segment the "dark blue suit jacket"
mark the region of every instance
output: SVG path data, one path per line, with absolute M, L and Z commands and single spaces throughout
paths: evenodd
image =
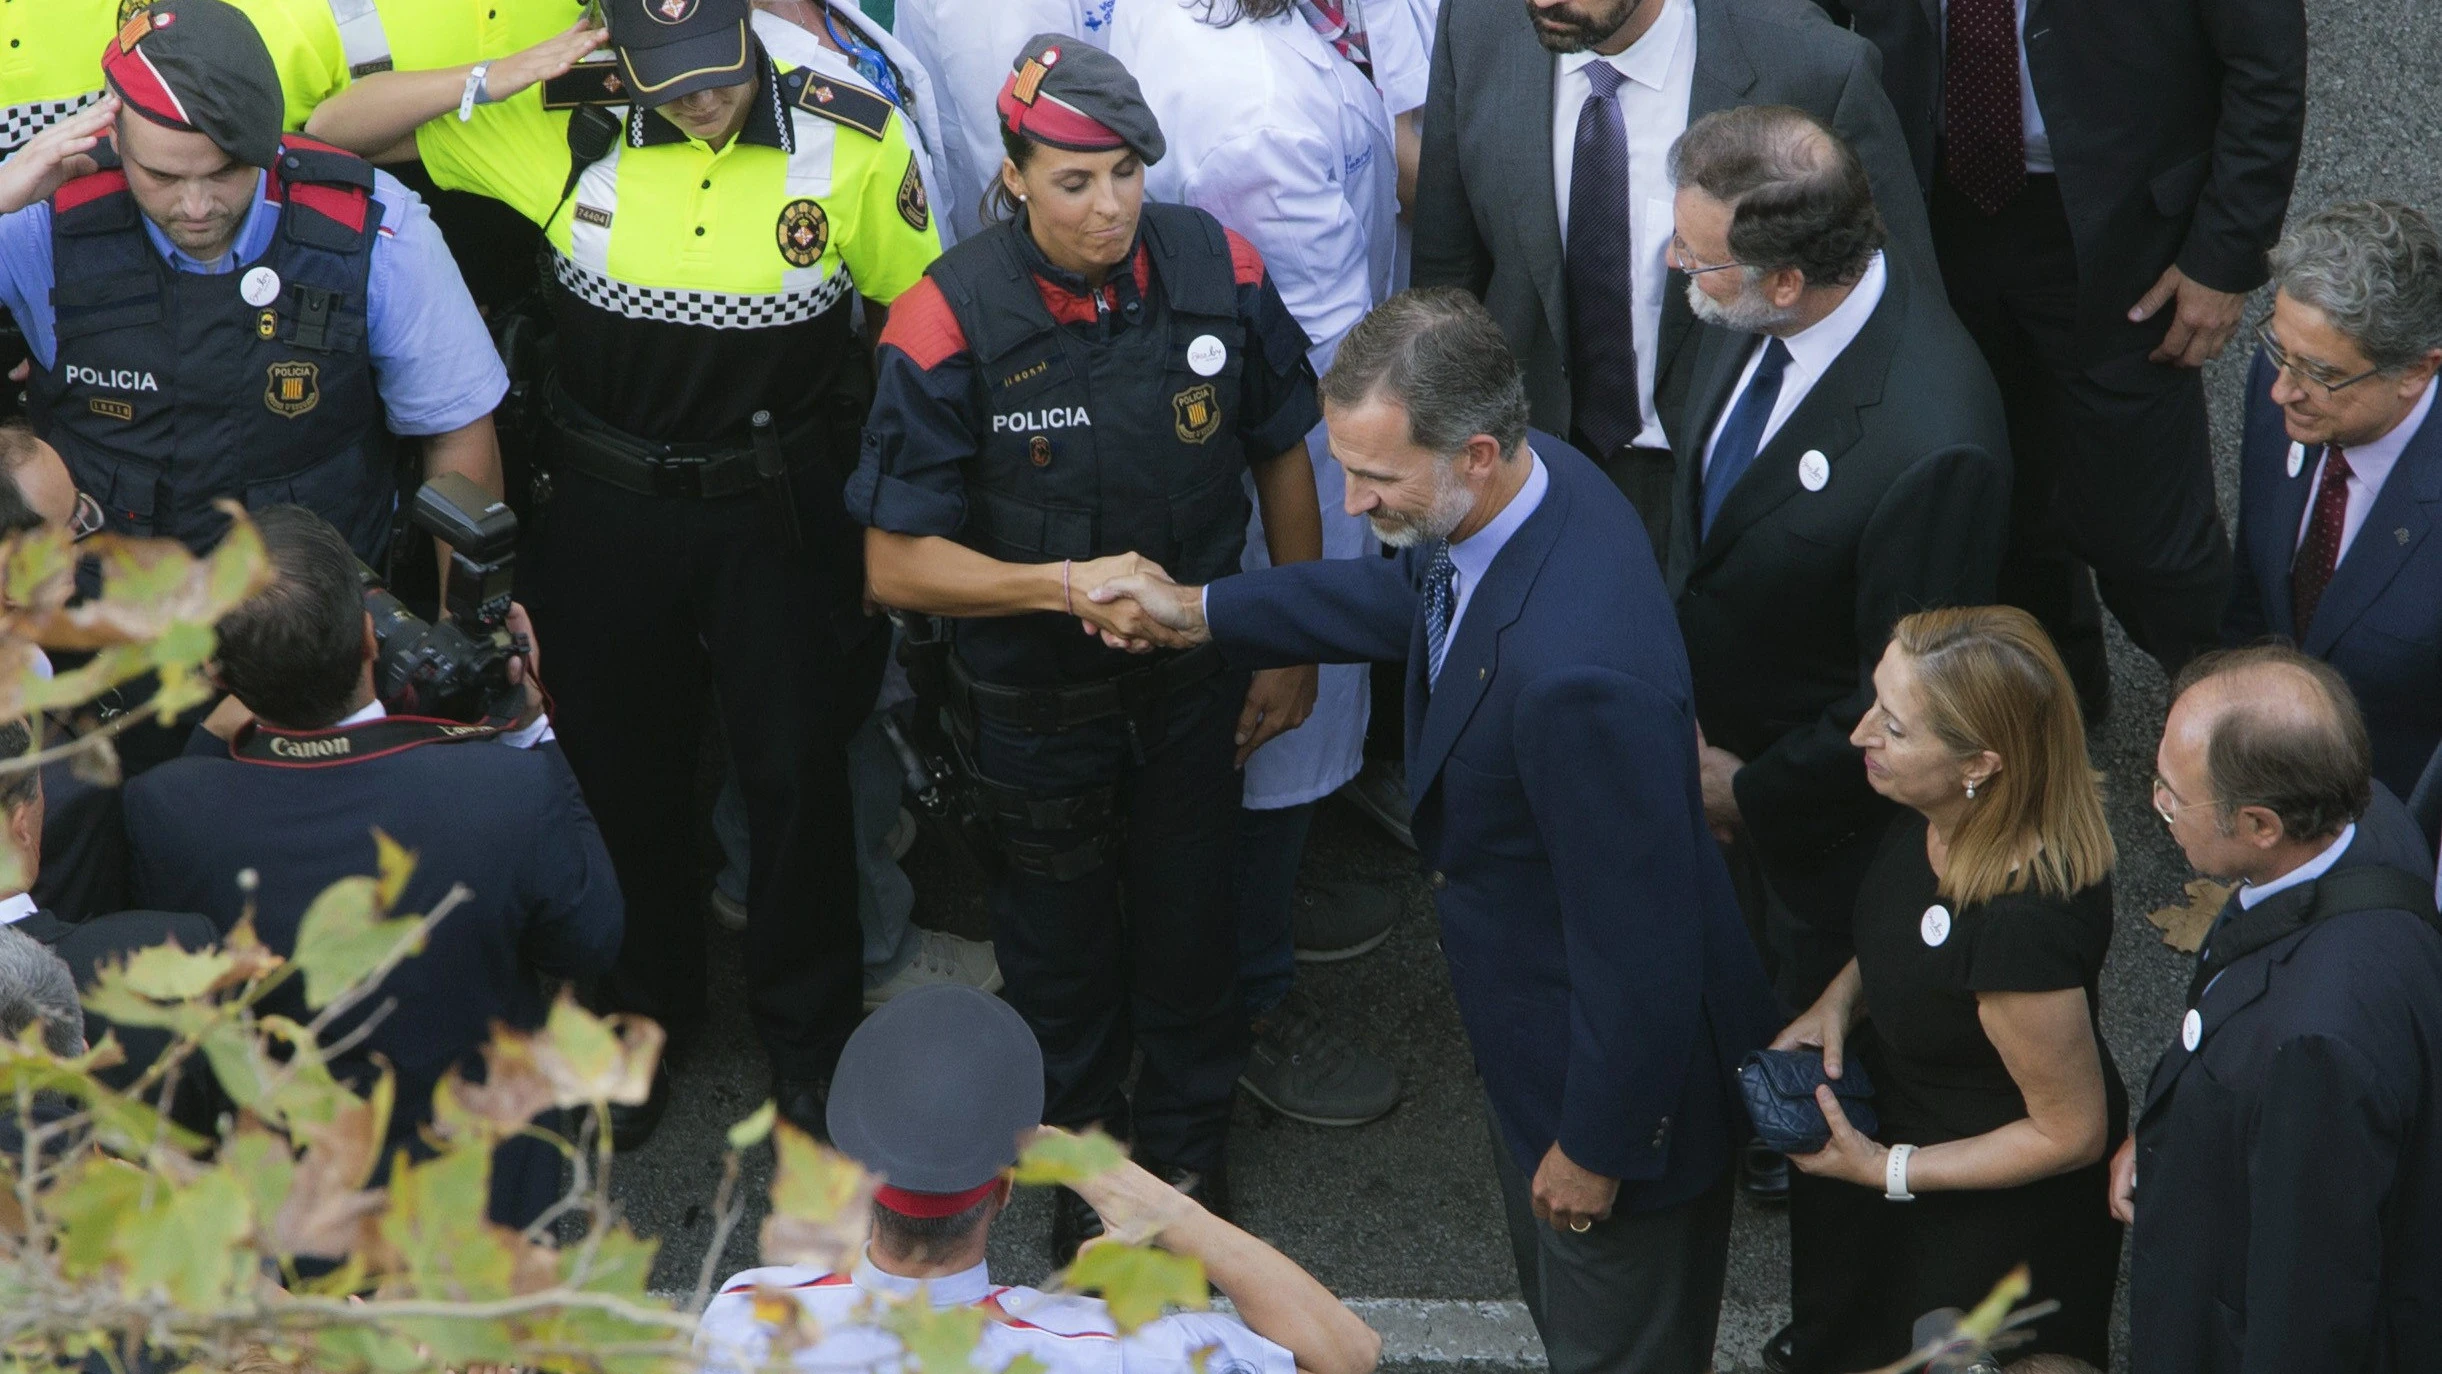
M 1621 1210 L 1648 1211 L 1693 1198 L 1716 1179 L 1745 1123 L 1730 1083 L 1738 1062 L 1777 1030 L 1777 1013 L 1702 812 L 1689 672 L 1674 618 L 1641 524 L 1627 501 L 1583 455 L 1539 432 L 1530 440 L 1551 474 L 1547 496 L 1496 557 L 1455 632 L 1437 685 L 1428 688 L 1419 590 L 1425 554 L 1305 563 L 1226 578 L 1211 585 L 1206 606 L 1216 639 L 1239 665 L 1368 660 L 1408 664 L 1406 751 L 1415 836 L 1435 894 L 1453 987 L 1501 1134 L 1520 1170 L 1531 1176 L 1555 1139 L 1576 1164 L 1622 1180 Z
M 2406 910 L 2334 914 L 2229 963 L 2196 1003 L 2200 1039 L 2192 1052 L 2176 1039 L 2157 1065 L 2136 1128 L 2138 1185 L 2130 1296 L 2132 1368 L 2199 1374 L 2396 1374 L 2434 1368 L 2442 1338 L 2442 972 L 2442 935 Z M 2433 860 L 2400 803 L 2382 787 L 2333 871 L 2382 864 L 2429 885 Z M 2311 883 L 2270 896 L 2264 904 L 2312 901 Z
M 2273 371 L 2259 354 L 2249 376 L 2240 472 L 2241 498 L 2233 584 L 2223 627 L 2225 643 L 2241 644 L 2270 635 L 2284 637 L 2341 672 L 2357 696 L 2371 736 L 2375 775 L 2401 797 L 2409 795 L 2442 739 L 2442 539 L 2434 536 L 2442 521 L 2442 404 L 2437 404 L 2404 450 L 2336 570 L 2306 635 L 2300 635 L 2291 610 L 2290 571 L 2302 517 L 2311 499 L 2320 449 L 2308 448 L 2294 477 L 2287 471 L 2290 448 L 2280 408 L 2268 398 Z
M 238 872 L 257 872 L 256 934 L 277 953 L 292 952 L 300 921 L 315 895 L 340 878 L 375 872 L 375 827 L 420 856 L 399 910 L 426 913 L 457 883 L 473 896 L 437 924 L 423 953 L 401 963 L 365 1009 L 392 998 L 397 1005 L 337 1067 L 360 1082 L 377 1054 L 395 1068 L 397 1097 L 384 1164 L 395 1149 L 413 1148 L 437 1083 L 453 1063 L 474 1066 L 495 1019 L 523 1029 L 541 1026 L 547 1011 L 537 976 L 582 977 L 609 968 L 623 933 L 624 907 L 600 833 L 556 744 L 521 751 L 488 740 L 431 745 L 331 767 L 294 769 L 240 763 L 199 730 L 197 747 L 127 782 L 124 801 L 134 889 L 151 908 L 202 913 L 225 933 L 243 914 Z M 556 1196 L 557 1158 L 541 1147 L 514 1156 L 515 1141 L 495 1159 L 494 1216 L 521 1226 Z

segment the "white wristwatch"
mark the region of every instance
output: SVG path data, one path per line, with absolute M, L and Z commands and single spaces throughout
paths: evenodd
M 475 108 L 480 104 L 490 103 L 486 82 L 490 62 L 476 63 L 470 70 L 457 111 L 457 117 L 462 123 L 470 121 Z
M 1914 1195 L 1908 1189 L 1908 1163 L 1917 1146 L 1910 1144 L 1896 1144 L 1890 1147 L 1886 1160 L 1885 1175 L 1885 1196 L 1887 1200 L 1901 1202 L 1914 1200 Z

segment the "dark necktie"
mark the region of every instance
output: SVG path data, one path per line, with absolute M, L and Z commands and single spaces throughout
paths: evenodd
M 1374 78 L 1367 34 L 1361 23 L 1351 23 L 1343 0 L 1301 0 L 1300 8 L 1312 28 L 1357 68 L 1371 82 Z
M 1623 118 L 1615 95 L 1623 74 L 1599 59 L 1582 68 L 1591 88 L 1578 114 L 1573 149 L 1565 264 L 1570 322 L 1570 362 L 1574 424 L 1601 461 L 1633 441 L 1642 429 L 1633 325 L 1633 252 L 1629 213 L 1629 160 Z
M 1702 479 L 1701 533 L 1707 535 L 1730 490 L 1753 462 L 1767 421 L 1778 398 L 1790 354 L 1780 338 L 1767 337 L 1760 361 L 1744 392 L 1738 398 L 1720 432 Z
M 2014 0 L 1947 0 L 1945 35 L 1943 165 L 1949 179 L 1984 215 L 1998 214 L 2025 184 L 2025 129 L 2021 104 L 2020 53 Z
M 2348 496 L 2348 481 L 2352 474 L 2342 449 L 2336 445 L 2328 447 L 2305 536 L 2296 550 L 2291 571 L 2295 636 L 2303 640 L 2340 559 Z
M 1438 678 L 1446 652 L 1456 603 L 1455 586 L 1456 570 L 1450 556 L 1448 542 L 1439 540 L 1424 572 L 1424 607 L 1426 622 L 1428 657 L 1428 685 Z

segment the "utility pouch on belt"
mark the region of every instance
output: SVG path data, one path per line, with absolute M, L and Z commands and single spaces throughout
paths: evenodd
M 776 503 L 792 548 L 803 548 L 804 539 L 785 456 L 769 410 L 757 410 L 750 419 L 750 440 L 756 475 L 763 485 L 767 499 Z

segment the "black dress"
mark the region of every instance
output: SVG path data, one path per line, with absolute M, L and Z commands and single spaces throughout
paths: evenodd
M 2109 1331 L 2122 1228 L 2106 1211 L 2108 1156 L 2126 1132 L 2127 1095 L 2099 1028 L 2098 978 L 2113 929 L 2108 879 L 2065 899 L 2014 893 L 1955 912 L 1937 897 L 1922 815 L 1909 811 L 1892 825 L 1862 885 L 1853 933 L 1868 1014 L 1848 1043 L 1874 1079 L 1880 1142 L 1928 1146 L 1982 1134 L 2027 1116 L 2024 1098 L 1978 1020 L 1977 993 L 2086 990 L 2108 1096 L 2108 1144 L 2103 1162 L 2015 1188 L 1918 1193 L 1913 1202 L 1887 1202 L 1879 1189 L 1792 1172 L 1793 1337 L 1802 1366 L 1826 1371 L 1868 1368 L 1895 1360 L 1910 1348 L 1913 1323 L 1933 1308 L 1972 1308 L 2011 1268 L 2023 1262 L 2031 1267 L 2035 1299 L 2057 1299 L 2062 1310 L 2034 1325 L 2035 1340 L 2009 1354 L 2054 1351 L 2109 1368 Z

